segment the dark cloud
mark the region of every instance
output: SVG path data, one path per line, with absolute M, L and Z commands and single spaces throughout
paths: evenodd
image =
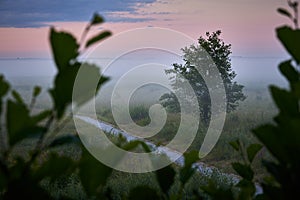
M 59 21 L 88 21 L 94 12 L 98 12 L 106 18 L 106 21 L 119 22 L 117 21 L 128 22 L 146 21 L 151 19 L 149 18 L 128 18 L 120 16 L 110 15 L 113 12 L 125 11 L 134 13 L 134 6 L 138 3 L 150 3 L 156 0 L 137 1 L 139 0 L 69 0 L 0 0 L 0 27 L 35 27 L 44 26 L 46 22 Z

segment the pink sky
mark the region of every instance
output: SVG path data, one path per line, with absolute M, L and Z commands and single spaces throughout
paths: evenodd
M 282 0 L 215 0 L 158 0 L 153 3 L 136 3 L 134 8 L 136 12 L 116 11 L 112 12 L 106 17 L 108 21 L 110 17 L 135 18 L 151 18 L 151 20 L 138 22 L 109 22 L 105 23 L 102 27 L 110 30 L 115 34 L 131 29 L 152 26 L 173 29 L 183 33 L 195 39 L 199 38 L 200 35 L 204 35 L 206 31 L 215 31 L 219 29 L 223 32 L 223 38 L 226 43 L 232 43 L 233 55 L 244 56 L 280 56 L 285 53 L 276 38 L 274 29 L 280 25 L 290 23 L 288 20 L 276 13 L 277 7 L 286 7 L 286 1 Z M 51 25 L 59 27 L 63 27 L 63 29 L 79 35 L 82 31 L 86 23 L 73 21 L 69 22 L 57 22 L 47 23 L 49 26 L 32 28 L 20 28 L 0 27 L 0 57 L 50 57 L 50 50 L 48 40 L 49 27 Z M 119 47 L 115 46 L 112 50 Z

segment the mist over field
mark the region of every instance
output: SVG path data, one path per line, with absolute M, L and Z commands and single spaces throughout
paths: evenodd
M 242 1 L 176 0 L 83 1 L 79 0 L 67 1 L 54 0 L 50 1 L 21 0 L 17 1 L 1 1 L 0 8 L 0 199 L 117 199 L 155 199 L 231 199 L 235 200 L 252 199 L 294 199 L 300 196 L 299 132 L 300 126 L 300 57 L 299 0 L 246 0 Z
M 238 82 L 248 87 L 256 86 L 261 87 L 265 87 L 270 84 L 277 84 L 281 85 L 286 83 L 284 79 L 279 72 L 277 66 L 283 59 L 282 57 L 245 57 L 233 56 L 231 59 L 232 67 L 237 75 L 235 79 Z M 2 58 L 0 61 L 0 70 L 6 77 L 10 78 L 15 82 L 27 79 L 37 83 L 41 81 L 41 84 L 47 83 L 47 81 L 51 81 L 55 74 L 56 70 L 52 59 L 22 58 L 14 59 L 16 58 L 6 59 Z M 140 57 L 131 59 L 127 58 L 121 59 L 109 65 L 104 74 L 112 78 L 111 82 L 118 78 L 123 74 L 124 70 L 128 71 L 130 69 L 144 63 L 158 63 L 163 65 L 166 69 L 170 68 L 173 63 L 178 63 L 183 62 L 177 57 L 173 57 L 173 60 L 169 57 L 161 59 L 162 58 L 146 57 L 144 58 Z M 99 66 L 103 66 L 113 59 L 106 58 L 102 59 L 91 59 L 91 63 L 95 63 Z
M 251 103 L 251 98 L 262 98 L 256 96 L 263 96 L 269 100 L 270 97 L 268 87 L 271 84 L 280 85 L 285 87 L 288 84 L 280 74 L 276 66 L 284 58 L 276 57 L 239 57 L 233 56 L 231 59 L 232 67 L 237 75 L 234 80 L 245 86 L 243 91 Z M 51 88 L 53 84 L 53 77 L 57 73 L 52 59 L 23 58 L 17 59 L 0 59 L 1 72 L 11 81 L 12 85 L 29 99 L 31 94 L 31 89 L 34 85 L 38 85 L 44 88 L 43 94 L 40 98 L 45 102 L 50 102 L 50 98 L 47 93 L 47 89 Z M 98 66 L 107 66 L 103 73 L 111 79 L 101 87 L 100 92 L 96 97 L 97 108 L 110 107 L 113 91 L 121 76 L 133 69 L 147 63 L 151 63 L 158 64 L 165 69 L 170 69 L 173 63 L 182 63 L 182 58 L 176 55 L 167 53 L 162 56 L 154 56 L 158 54 L 147 49 L 142 55 L 138 52 L 133 55 L 127 55 L 115 60 L 109 58 L 99 59 L 89 59 L 88 62 L 94 63 Z M 167 88 L 157 84 L 147 84 L 137 88 L 130 98 L 130 105 L 151 105 L 159 102 L 160 97 L 164 94 L 170 92 Z M 140 74 L 134 79 L 128 81 L 133 83 L 144 76 L 159 76 L 161 72 L 155 72 L 154 70 L 152 74 Z M 250 106 L 248 110 L 252 109 Z

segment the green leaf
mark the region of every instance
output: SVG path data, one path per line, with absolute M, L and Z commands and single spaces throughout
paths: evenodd
M 291 19 L 292 19 L 292 15 L 285 9 L 281 8 L 278 8 L 277 11 L 281 14 Z
M 52 153 L 49 157 L 39 168 L 34 171 L 33 177 L 37 180 L 41 180 L 47 177 L 50 177 L 51 181 L 53 181 L 61 177 L 62 176 L 70 174 L 75 170 L 76 166 L 76 162 L 71 159 L 71 158 L 63 156 L 59 156 L 58 154 L 54 153 Z
M 141 143 L 141 144 L 143 148 L 146 153 L 150 153 L 151 151 L 150 147 L 144 142 Z
M 7 175 L 11 177 L 8 179 L 18 179 L 23 178 L 22 175 L 23 175 L 22 173 L 25 167 L 26 167 L 26 163 L 24 159 L 19 156 L 15 156 L 17 157 L 14 157 L 14 164 L 8 168 L 9 170 Z
M 41 112 L 34 116 L 32 116 L 32 119 L 33 123 L 37 124 L 38 123 L 44 120 L 52 114 L 52 110 L 45 110 Z
M 65 70 L 61 72 L 55 77 L 54 88 L 49 91 L 54 101 L 55 105 L 55 109 L 57 112 L 57 118 L 61 118 L 63 115 L 67 106 L 73 101 L 75 103 L 79 106 L 95 96 L 99 90 L 100 86 L 108 80 L 108 78 L 104 76 L 101 76 L 99 68 L 95 65 L 87 63 L 75 63 L 75 64 L 68 66 Z M 79 69 L 80 71 L 80 75 L 78 75 Z
M 250 162 L 251 164 L 256 155 L 261 149 L 263 146 L 260 144 L 251 144 L 247 149 L 247 153 L 248 159 Z
M 266 178 L 265 177 L 265 182 L 266 180 L 269 186 L 273 185 L 274 186 L 278 185 L 284 178 L 283 176 L 287 175 L 286 174 L 284 167 L 283 167 L 279 165 L 269 161 L 263 160 L 262 163 L 270 174 L 273 176 Z
M 45 187 L 41 186 L 40 182 L 35 179 L 32 168 L 31 167 L 29 171 L 27 171 L 28 167 L 28 162 L 27 162 L 23 159 L 19 157 L 15 157 L 13 161 L 13 165 L 9 168 L 9 178 L 7 186 L 8 186 L 6 191 L 4 193 L 4 199 L 30 199 L 35 200 L 44 199 L 42 200 L 52 199 L 47 192 L 43 189 Z M 3 193 L 2 192 L 1 197 L 3 197 Z
M 294 94 L 284 89 L 281 89 L 277 87 L 273 86 L 271 86 L 270 89 L 273 99 L 275 102 L 281 113 L 284 114 L 293 116 L 297 116 L 298 114 L 298 100 Z
M 127 151 L 132 150 L 136 148 L 140 145 L 141 145 L 141 146 L 144 150 L 147 153 L 151 152 L 151 150 L 147 144 L 145 142 L 137 140 L 133 140 L 135 141 L 131 141 L 122 146 L 122 150 L 123 149 Z
M 229 142 L 230 145 L 237 151 L 239 151 L 240 147 L 240 143 L 238 139 L 237 140 Z
M 123 145 L 122 149 L 126 150 L 127 151 L 132 150 L 138 147 L 141 143 L 140 141 L 136 140 L 135 141 L 131 141 L 129 142 L 124 145 Z
M 12 95 L 16 101 L 20 104 L 24 104 L 25 106 L 25 104 L 21 96 L 17 91 L 13 90 L 12 93 Z
M 242 177 L 247 180 L 251 181 L 252 180 L 254 175 L 253 171 L 249 165 L 247 165 L 239 163 L 232 163 L 232 166 L 235 171 Z
M 281 72 L 288 80 L 290 84 L 291 89 L 297 93 L 295 94 L 299 94 L 299 91 L 297 87 L 300 84 L 299 79 L 300 81 L 300 76 L 299 74 L 293 66 L 292 67 L 291 60 L 290 60 L 280 63 L 279 68 Z
M 226 189 L 219 186 L 221 185 L 216 185 L 213 181 L 209 181 L 209 183 L 208 184 L 204 186 L 200 186 L 200 187 L 204 192 L 205 193 L 209 195 L 212 200 L 221 200 L 219 199 L 226 200 L 231 200 L 235 199 L 233 194 L 230 188 Z
M 78 51 L 79 46 L 77 43 L 76 39 L 71 34 L 64 32 L 57 32 L 52 26 L 50 34 L 50 40 L 52 51 L 54 58 L 58 71 L 61 71 L 68 67 L 71 61 L 75 60 L 79 54 Z
M 102 18 L 99 14 L 95 13 L 94 12 L 93 18 L 92 18 L 90 23 L 91 25 L 95 25 L 103 23 L 104 21 L 103 16 Z
M 10 86 L 8 82 L 6 81 L 2 75 L 0 75 L 0 113 L 2 113 L 2 97 L 4 97 L 7 93 L 9 90 Z
M 94 36 L 88 40 L 85 47 L 87 48 L 88 47 L 95 43 L 108 37 L 112 35 L 110 31 L 105 31 L 103 32 L 102 32 Z
M 180 169 L 179 175 L 181 183 L 184 185 L 187 183 L 190 178 L 195 172 L 196 171 L 192 166 L 195 162 L 199 160 L 199 155 L 197 151 L 190 151 L 192 152 L 185 153 L 184 156 L 184 167 Z
M 294 30 L 289 27 L 285 26 L 276 29 L 278 39 L 279 39 L 286 49 L 291 55 L 295 60 L 298 65 L 300 62 L 300 53 L 299 55 L 300 49 L 300 29 Z
M 279 133 L 278 132 L 277 128 L 273 125 L 263 125 L 254 129 L 253 132 L 256 136 L 267 149 L 281 162 L 285 162 L 288 160 L 289 156 L 287 153 L 283 144 L 284 141 L 285 143 L 285 136 Z
M 168 167 L 165 167 L 156 171 L 156 177 L 160 186 L 161 189 L 166 195 L 167 193 L 174 182 L 176 173 L 175 174 L 175 170 L 170 166 L 166 166 Z
M 237 198 L 241 200 L 248 199 L 253 199 L 253 197 L 255 193 L 256 189 L 254 183 L 248 180 L 243 179 L 243 180 L 240 181 L 236 186 L 240 188 L 241 190 L 239 192 L 239 198 Z
M 42 87 L 36 86 L 35 85 L 32 96 L 35 97 L 36 97 L 40 94 L 42 89 L 40 88 Z
M 4 196 L 5 197 L 1 199 L 23 199 L 38 200 L 42 199 L 44 200 L 48 200 L 53 199 L 46 190 L 42 187 L 40 183 L 33 181 L 30 177 L 26 176 L 25 177 L 14 179 L 10 181 L 8 190 L 2 196 L 2 197 Z
M 80 144 L 80 138 L 79 140 L 78 136 L 74 135 L 64 135 L 66 136 L 61 136 L 56 138 L 52 141 L 48 147 L 51 148 L 52 148 L 68 144 Z
M 189 167 L 182 167 L 184 168 L 180 169 L 179 174 L 179 179 L 183 186 L 187 183 L 194 173 L 195 173 L 196 169 L 195 169 L 191 167 L 187 168 Z
M 0 75 L 0 98 L 1 98 L 5 95 L 6 95 L 10 87 L 9 83 L 5 80 L 3 75 Z
M 96 65 L 87 63 L 81 63 L 80 68 L 80 76 L 76 76 L 76 88 L 74 88 L 73 93 L 73 100 L 78 104 L 76 105 L 80 105 L 84 103 L 90 99 L 96 96 L 98 91 L 103 84 L 107 81 L 109 80 L 109 78 L 104 76 L 100 73 L 100 69 Z
M 197 161 L 199 161 L 199 155 L 197 151 L 192 151 L 190 152 L 184 153 L 184 164 L 185 162 L 184 166 L 186 167 L 190 167 Z
M 7 181 L 7 175 L 8 175 L 6 171 L 5 173 L 2 166 L 0 168 L 0 193 L 3 192 L 3 189 L 6 189 Z M 0 165 L 2 165 L 4 164 L 2 163 L 0 163 Z
M 256 196 L 252 199 L 255 200 L 265 200 L 267 198 L 265 194 L 259 194 L 255 195 Z
M 56 113 L 57 118 L 60 119 L 63 115 L 67 106 L 71 103 L 72 99 L 72 93 L 77 73 L 81 65 L 77 63 L 75 66 L 69 66 L 66 68 L 55 77 L 54 86 L 54 88 L 50 90 L 50 93 L 54 101 L 54 102 Z
M 8 100 L 7 105 L 6 126 L 9 138 L 9 142 L 12 146 L 13 145 L 19 141 L 29 137 L 33 137 L 42 134 L 46 131 L 45 128 L 37 126 L 36 122 L 29 116 L 29 111 L 25 105 Z
M 137 186 L 130 191 L 127 199 L 130 200 L 156 200 L 161 199 L 157 193 L 156 190 L 153 189 L 148 187 L 149 186 Z
M 106 183 L 108 178 L 111 174 L 112 173 L 112 169 L 104 165 L 99 161 L 94 158 L 87 150 L 83 149 L 82 159 L 80 160 L 79 167 L 80 171 L 79 172 L 79 176 L 83 187 L 88 195 L 95 195 L 100 185 L 104 186 Z
M 300 98 L 300 81 L 297 83 L 295 83 L 291 85 L 292 91 L 299 100 Z

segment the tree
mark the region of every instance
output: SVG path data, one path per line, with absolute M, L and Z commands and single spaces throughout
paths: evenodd
M 278 109 L 278 114 L 273 118 L 274 122 L 261 125 L 252 130 L 254 134 L 267 151 L 268 153 L 272 155 L 272 159 L 261 159 L 263 165 L 266 169 L 268 173 L 266 177 L 259 183 L 262 187 L 262 193 L 257 195 L 253 178 L 253 171 L 251 164 L 255 156 L 262 146 L 258 144 L 252 144 L 245 150 L 239 141 L 234 141 L 229 144 L 243 156 L 243 163 L 232 163 L 233 168 L 243 179 L 234 186 L 239 189 L 239 193 L 233 192 L 233 187 L 226 190 L 212 184 L 208 186 L 202 187 L 203 191 L 208 194 L 213 199 L 217 199 L 224 198 L 225 194 L 228 199 L 262 199 L 267 200 L 299 199 L 300 193 L 300 185 L 299 181 L 300 177 L 300 159 L 299 155 L 300 151 L 300 91 L 300 56 L 299 52 L 300 34 L 300 30 L 298 24 L 298 2 L 294 1 L 288 0 L 288 5 L 293 14 L 288 9 L 280 8 L 277 11 L 281 14 L 291 19 L 295 28 L 286 25 L 276 28 L 276 34 L 278 39 L 289 54 L 290 58 L 280 63 L 278 67 L 281 73 L 289 83 L 289 87 L 281 88 L 272 84 L 269 88 L 272 98 Z
M 110 31 L 105 30 L 86 40 L 90 27 L 103 23 L 104 19 L 100 15 L 95 14 L 84 30 L 80 42 L 70 33 L 51 28 L 49 38 L 55 64 L 58 72 L 54 78 L 53 88 L 49 92 L 54 106 L 50 109 L 44 109 L 36 114 L 33 110 L 37 99 L 41 93 L 42 88 L 37 86 L 33 88 L 31 100 L 28 105 L 23 97 L 17 90 L 12 90 L 9 82 L 0 73 L 0 199 L 10 200 L 19 199 L 94 199 L 112 199 L 112 189 L 107 180 L 112 177 L 113 169 L 101 163 L 82 145 L 77 133 L 64 133 L 60 132 L 72 118 L 74 113 L 67 112 L 71 103 L 76 103 L 76 106 L 80 106 L 91 99 L 98 91 L 104 82 L 108 81 L 108 77 L 101 76 L 99 69 L 95 64 L 80 62 L 79 57 L 81 55 L 80 46 L 84 52 L 90 46 L 97 43 L 111 35 Z M 169 192 L 175 181 L 176 172 L 170 165 L 155 172 L 160 190 L 140 184 L 130 190 L 128 194 L 122 194 L 125 199 L 169 199 Z M 180 189 L 174 198 L 182 199 L 185 185 L 196 171 L 193 165 L 198 159 L 198 152 L 184 153 L 185 162 L 183 168 L 179 169 L 180 179 Z M 80 95 L 71 97 L 75 80 L 79 72 L 80 67 L 86 69 L 85 74 L 89 79 L 93 78 L 99 81 L 96 90 L 92 89 L 96 86 L 85 80 L 81 82 Z M 139 140 L 127 142 L 124 138 L 118 136 L 118 147 L 127 151 L 142 148 L 147 152 L 151 151 L 147 144 Z M 69 177 L 76 180 L 70 185 L 75 187 L 74 194 L 66 194 L 64 187 L 68 185 L 64 180 Z M 72 155 L 63 152 L 73 144 L 79 150 Z M 112 149 L 99 146 L 104 154 Z M 59 183 L 59 190 L 52 189 L 50 185 L 55 185 Z M 82 192 L 84 196 L 76 195 Z M 77 186 L 83 190 L 76 190 Z
M 206 35 L 207 39 L 201 36 L 198 40 L 198 45 L 192 45 L 189 47 L 182 48 L 183 54 L 183 59 L 185 63 L 183 64 L 174 63 L 172 69 L 165 70 L 167 74 L 175 74 L 171 78 L 172 82 L 172 86 L 176 94 L 183 95 L 188 98 L 191 94 L 187 94 L 184 90 L 182 86 L 188 81 L 195 93 L 200 107 L 200 112 L 202 116 L 202 120 L 207 123 L 210 117 L 210 109 L 211 105 L 209 91 L 204 80 L 207 78 L 213 79 L 215 75 L 210 72 L 210 70 L 205 71 L 200 75 L 195 66 L 196 65 L 201 68 L 206 65 L 210 68 L 216 66 L 223 80 L 223 83 L 215 82 L 217 88 L 219 84 L 224 84 L 227 98 L 227 111 L 229 112 L 235 110 L 239 104 L 239 101 L 243 101 L 246 98 L 242 90 L 244 86 L 241 85 L 234 81 L 236 74 L 232 69 L 230 60 L 231 48 L 231 44 L 225 44 L 221 38 L 220 40 L 221 31 L 219 30 L 212 33 L 207 32 Z M 167 93 L 160 98 L 162 105 L 171 111 L 176 112 L 180 112 L 180 107 L 177 99 L 174 93 Z M 212 65 L 212 60 L 215 66 Z M 187 98 L 186 103 L 189 103 Z

